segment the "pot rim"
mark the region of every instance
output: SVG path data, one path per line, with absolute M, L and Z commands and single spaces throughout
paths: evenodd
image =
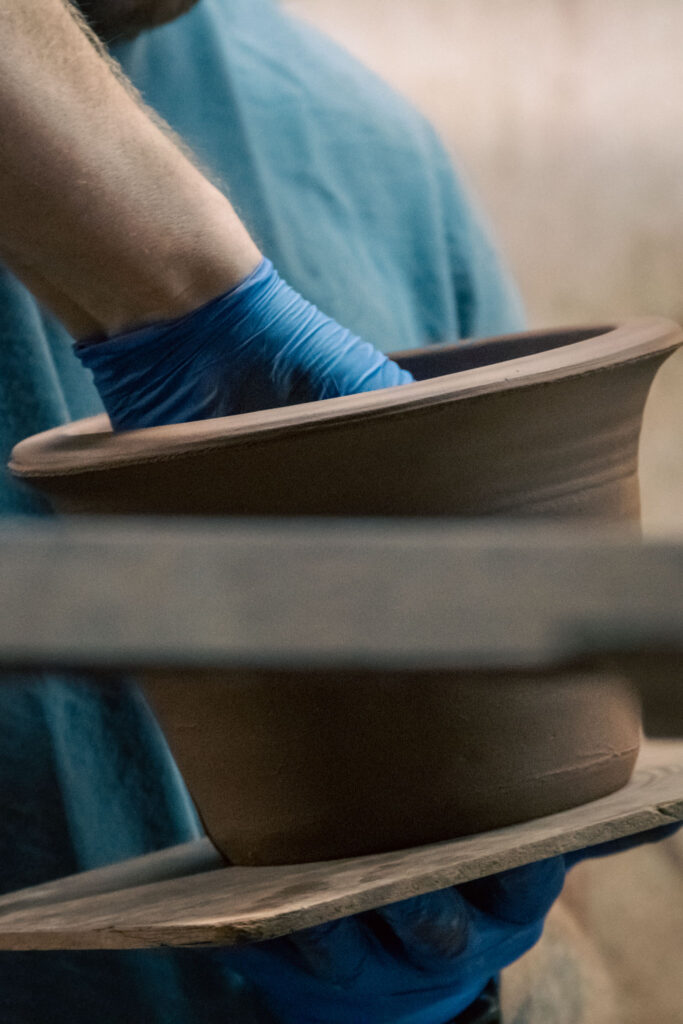
M 597 331 L 586 339 L 536 353 L 380 390 L 226 417 L 113 433 L 106 413 L 58 426 L 23 440 L 13 448 L 8 468 L 19 478 L 45 478 L 106 470 L 118 466 L 157 461 L 210 449 L 243 445 L 284 435 L 386 415 L 401 415 L 423 408 L 521 388 L 548 384 L 664 355 L 683 345 L 683 330 L 674 322 L 660 316 L 627 320 L 612 327 L 572 327 L 521 332 L 478 340 L 474 344 L 549 337 Z M 466 342 L 459 342 L 394 354 L 395 358 L 429 352 L 463 348 Z

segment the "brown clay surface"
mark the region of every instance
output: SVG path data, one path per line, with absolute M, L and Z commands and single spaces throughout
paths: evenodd
M 640 707 L 628 684 L 618 676 L 589 671 L 559 674 L 541 684 L 520 673 L 469 674 L 439 673 L 202 673 L 167 675 L 146 679 L 144 690 L 161 723 L 210 836 L 227 859 L 236 864 L 285 864 L 361 855 L 441 841 L 555 813 L 615 791 L 628 781 L 639 749 Z

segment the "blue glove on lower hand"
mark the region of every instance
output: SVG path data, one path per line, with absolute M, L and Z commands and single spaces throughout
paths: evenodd
M 562 857 L 503 873 L 478 892 L 452 888 L 395 904 L 386 908 L 299 932 L 287 938 L 217 953 L 226 967 L 250 978 L 257 985 L 266 1006 L 280 1024 L 445 1024 L 473 1003 L 493 976 L 528 950 L 540 937 L 545 915 L 562 888 L 565 871 Z
M 282 281 L 270 262 L 265 258 L 253 273 L 237 287 L 184 317 L 120 334 L 110 339 L 77 343 L 76 351 L 84 365 L 92 370 L 95 382 L 115 430 L 120 430 L 191 421 L 277 407 L 389 387 L 411 382 L 411 375 L 374 348 L 328 318 Z
M 219 953 L 224 966 L 251 979 L 278 1024 L 447 1024 L 476 1000 L 488 981 L 530 949 L 541 936 L 545 917 L 562 890 L 567 869 L 584 859 L 614 854 L 672 836 L 681 826 L 677 823 L 504 872 L 459 886 L 407 900 L 385 908 L 296 933 L 289 937 Z

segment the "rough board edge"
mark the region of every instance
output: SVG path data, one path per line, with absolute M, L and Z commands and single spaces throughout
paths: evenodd
M 529 823 L 427 847 L 352 860 L 274 868 L 224 868 L 206 871 L 212 856 L 205 846 L 199 858 L 201 873 L 96 895 L 47 903 L 36 900 L 47 886 L 5 896 L 0 902 L 0 950 L 113 949 L 211 945 L 226 946 L 277 937 L 304 928 L 558 854 L 630 835 L 683 819 L 683 743 L 647 743 L 633 781 L 624 790 L 586 806 Z M 177 850 L 155 855 L 160 867 Z M 108 869 L 114 879 L 117 871 L 129 870 L 131 862 Z M 198 844 L 187 844 L 187 855 L 199 853 Z

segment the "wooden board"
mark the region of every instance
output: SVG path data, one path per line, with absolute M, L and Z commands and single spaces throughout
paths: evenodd
M 567 812 L 493 832 L 421 848 L 349 860 L 276 868 L 216 868 L 217 856 L 206 840 L 126 863 L 6 896 L 0 900 L 0 950 L 137 948 L 161 946 L 231 945 L 279 936 L 307 927 L 571 850 L 636 833 L 683 818 L 683 743 L 647 744 L 631 784 L 618 793 Z
M 604 652 L 659 650 L 683 652 L 683 541 L 639 543 L 635 534 L 573 525 L 495 524 L 488 526 L 436 521 L 191 521 L 79 520 L 44 522 L 26 520 L 0 525 L 0 666 L 103 668 L 157 667 L 392 668 L 488 668 L 541 667 Z

